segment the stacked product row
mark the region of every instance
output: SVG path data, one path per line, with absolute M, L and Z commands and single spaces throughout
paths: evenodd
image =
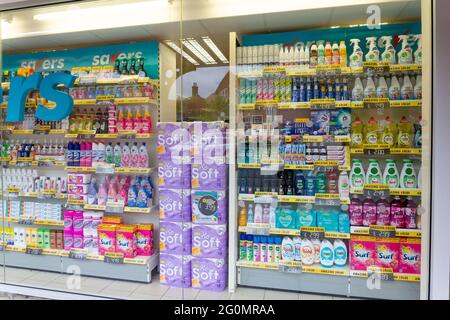
M 12 246 L 16 248 L 24 249 L 28 246 L 36 246 L 42 249 L 63 249 L 64 247 L 63 231 L 45 228 L 36 228 L 12 227 L 4 228 L 0 227 L 0 242 L 4 245 Z
M 7 200 L 3 200 L 3 205 L 0 209 L 0 213 L 2 217 L 17 219 L 21 218 L 33 220 L 48 220 L 57 222 L 58 221 L 62 221 L 62 205 L 60 204 L 47 203 L 16 200 L 11 199 Z
M 195 122 L 190 124 L 174 123 L 158 123 L 158 170 L 160 225 L 160 281 L 164 284 L 181 287 L 191 287 L 209 290 L 221 291 L 225 289 L 227 276 L 227 189 L 228 169 L 225 161 L 226 155 L 226 131 L 225 124 L 221 122 Z
M 3 192 L 7 193 L 10 188 L 17 188 L 21 193 L 36 192 L 40 196 L 45 196 L 63 195 L 68 193 L 68 186 L 66 177 L 48 176 L 38 176 L 36 169 L 32 171 L 28 169 L 8 169 L 2 168 L 2 180 Z

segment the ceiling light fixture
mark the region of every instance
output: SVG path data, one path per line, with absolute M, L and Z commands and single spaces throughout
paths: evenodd
M 182 44 L 188 49 L 204 63 L 208 65 L 215 64 L 217 64 L 217 62 L 201 47 L 195 39 L 191 38 L 186 38 L 188 39 L 182 39 Z
M 229 61 L 227 59 L 216 45 L 208 36 L 206 36 L 202 37 L 202 39 L 205 43 L 211 50 L 219 59 L 222 63 L 229 63 Z
M 176 45 L 173 41 L 169 40 L 166 40 L 165 43 L 174 50 L 178 53 L 182 55 L 184 58 L 190 62 L 195 65 L 199 65 L 199 63 L 187 53 L 184 51 L 182 51 L 180 47 Z

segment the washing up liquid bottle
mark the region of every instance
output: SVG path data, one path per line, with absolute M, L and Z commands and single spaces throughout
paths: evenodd
M 365 180 L 365 175 L 364 168 L 363 168 L 361 160 L 357 159 L 353 159 L 352 164 L 352 166 L 350 174 L 350 187 L 353 188 L 361 188 L 364 186 Z
M 142 128 L 143 122 L 142 115 L 138 109 L 136 112 L 136 117 L 134 121 L 134 129 L 137 133 L 141 133 L 142 132 Z
M 412 160 L 407 159 L 403 159 L 403 166 L 400 177 L 400 187 L 403 189 L 413 189 L 417 188 L 417 178 L 415 170 L 413 166 L 413 164 Z
M 403 84 L 401 88 L 401 99 L 404 100 L 409 100 L 413 98 L 414 93 L 414 89 L 410 79 L 409 75 L 405 75 L 403 80 Z
M 416 83 L 414 87 L 414 99 L 421 100 L 422 98 L 422 77 L 421 75 L 417 75 L 416 79 Z
M 389 93 L 388 92 L 388 87 L 385 79 L 384 76 L 380 76 L 377 89 L 376 88 L 376 92 L 377 98 L 388 98 Z
M 364 90 L 364 98 L 376 98 L 376 89 L 375 84 L 373 80 L 372 76 L 368 76 L 367 82 L 366 86 Z
M 360 118 L 356 116 L 356 118 L 351 125 L 351 146 L 357 148 L 361 148 L 363 144 L 363 124 Z
M 422 39 L 421 34 L 419 34 L 415 36 L 415 37 L 417 41 L 417 49 L 414 54 L 414 60 L 415 64 L 421 65 L 422 63 Z
M 389 88 L 389 99 L 392 100 L 400 100 L 401 96 L 400 84 L 399 83 L 397 76 L 393 75 L 391 79 L 391 84 Z
M 125 125 L 125 129 L 128 130 L 133 130 L 135 129 L 134 118 L 133 120 L 133 115 L 130 109 L 128 109 L 126 122 Z
M 405 65 L 414 63 L 413 62 L 413 57 L 412 50 L 408 42 L 409 35 L 401 35 L 399 36 L 401 43 L 402 41 L 402 49 L 399 51 L 398 56 L 398 63 L 401 65 Z
M 383 62 L 387 62 L 390 64 L 396 64 L 396 52 L 394 47 L 392 44 L 392 36 L 384 36 L 382 37 L 381 38 L 385 49 L 381 56 L 381 61 Z
M 377 38 L 375 37 L 367 37 L 366 39 L 368 46 L 369 50 L 365 57 L 365 60 L 368 62 L 379 62 L 379 50 L 376 45 L 376 42 Z
M 322 42 L 318 45 L 318 65 L 324 65 L 326 62 L 326 57 L 325 48 Z
M 376 120 L 374 117 L 370 117 L 369 121 L 365 127 L 365 143 L 368 144 L 377 144 L 379 143 L 378 134 L 378 125 Z
M 121 130 L 125 130 L 126 128 L 126 123 L 124 113 L 122 109 L 119 110 L 119 111 L 117 123 L 117 127 L 119 131 Z
M 348 62 L 347 61 L 347 51 L 345 41 L 340 41 L 339 49 L 340 65 L 342 67 L 347 67 Z
M 350 42 L 353 47 L 353 51 L 351 55 L 350 56 L 350 67 L 353 68 L 361 68 L 363 65 L 363 52 L 359 45 L 360 41 L 359 39 L 351 39 Z
M 352 90 L 352 101 L 362 101 L 364 96 L 364 90 L 362 82 L 360 78 L 358 76 L 355 81 L 354 87 Z
M 369 162 L 369 166 L 366 175 L 366 184 L 381 184 L 382 182 L 382 174 L 379 165 L 378 161 L 374 159 L 370 159 Z
M 395 143 L 396 139 L 395 135 L 396 133 L 396 127 L 394 123 L 392 121 L 389 116 L 387 116 L 384 121 L 383 132 L 382 130 L 381 139 L 381 144 L 385 144 L 389 146 L 389 147 L 393 147 Z
M 411 141 L 412 143 L 411 134 L 411 124 L 409 120 L 404 116 L 403 116 L 400 121 L 398 125 L 398 133 L 397 144 L 399 148 L 411 148 Z

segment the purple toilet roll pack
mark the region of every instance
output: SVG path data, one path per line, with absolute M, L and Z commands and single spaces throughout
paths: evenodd
M 170 159 L 160 159 L 158 162 L 158 186 L 165 188 L 186 189 L 190 189 L 191 185 L 191 164 L 177 164 L 173 163 Z
M 227 270 L 227 265 L 225 259 L 204 258 L 192 258 L 191 262 L 191 266 L 192 274 L 191 273 L 192 287 L 194 288 L 206 290 L 217 291 L 222 291 L 226 288 Z
M 160 221 L 160 251 L 165 253 L 176 254 L 182 254 L 191 255 L 192 228 L 191 223 L 187 222 L 182 222 Z
M 227 221 L 227 202 L 226 191 L 212 191 L 192 190 L 191 196 L 192 206 L 192 222 L 199 224 L 225 224 Z
M 228 187 L 228 166 L 222 161 L 215 161 L 210 164 L 205 163 L 201 164 L 192 164 L 191 169 L 191 185 L 192 189 L 201 190 L 226 190 Z
M 173 189 L 159 188 L 159 209 L 160 219 L 168 221 L 186 222 L 190 222 L 192 217 L 191 212 L 191 193 L 190 189 Z
M 219 122 L 194 122 L 189 125 L 189 130 L 191 137 L 191 153 L 193 157 L 192 161 L 197 164 L 201 164 L 208 161 L 207 159 L 216 158 L 226 158 L 227 152 L 227 135 L 226 124 L 223 122 L 217 121 Z
M 175 163 L 190 163 L 191 135 L 187 123 L 167 122 L 161 122 L 157 124 L 157 151 L 158 159 L 171 159 Z
M 184 255 L 175 255 L 171 254 L 161 253 L 160 256 L 160 283 L 166 285 L 185 288 L 191 287 L 191 257 Z
M 227 254 L 227 224 L 223 225 L 192 225 L 192 255 L 196 257 L 209 258 L 226 258 Z

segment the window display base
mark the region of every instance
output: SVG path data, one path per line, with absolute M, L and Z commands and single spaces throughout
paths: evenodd
M 288 290 L 299 292 L 304 292 L 322 294 L 337 295 L 351 297 L 360 297 L 378 299 L 391 299 L 414 300 L 420 299 L 420 282 L 398 281 L 381 281 L 377 284 L 369 283 L 367 278 L 363 278 L 339 276 L 323 275 L 304 273 L 299 274 L 280 272 L 274 270 L 254 269 L 238 267 L 238 284 L 244 286 L 267 288 L 271 289 Z
M 0 255 L 0 264 L 10 267 L 14 267 L 71 274 L 79 272 L 82 276 L 88 276 L 138 282 L 149 283 L 152 281 L 152 272 L 156 272 L 159 260 L 159 255 L 155 254 L 147 259 L 145 264 L 121 263 L 119 264 L 107 263 L 103 261 L 71 259 L 67 257 L 46 255 L 33 255 L 16 252 L 4 251 L 4 255 Z

